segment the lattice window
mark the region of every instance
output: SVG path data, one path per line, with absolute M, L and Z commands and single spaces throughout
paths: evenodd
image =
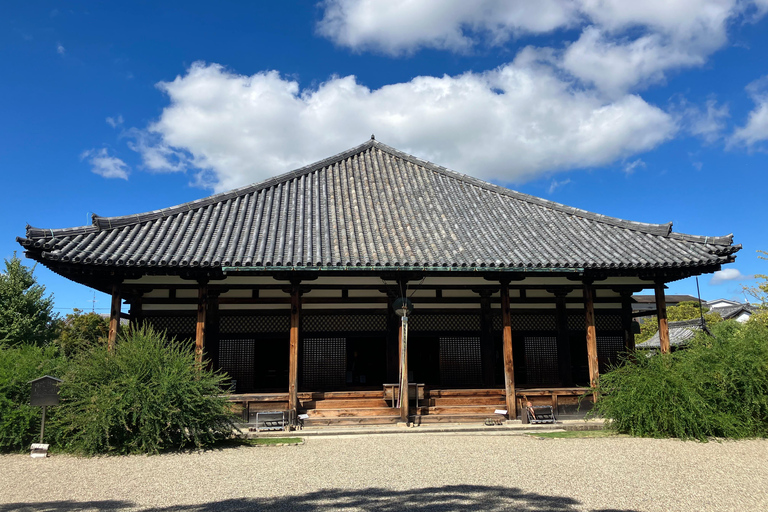
M 386 315 L 348 315 L 339 314 L 337 315 L 307 315 L 302 317 L 302 329 L 306 332 L 386 332 L 387 328 L 387 319 Z
M 619 353 L 625 351 L 623 336 L 597 336 L 597 346 L 599 367 L 599 371 L 602 372 L 607 371 L 608 367 L 617 362 Z
M 622 330 L 622 326 L 621 315 L 600 314 L 596 314 L 596 330 L 613 331 L 618 331 Z
M 585 312 L 582 311 L 578 314 L 568 314 L 568 326 L 569 330 L 577 330 L 581 331 L 585 330 Z
M 346 338 L 305 338 L 303 342 L 302 375 L 304 388 L 310 390 L 342 386 L 346 384 L 347 349 Z
M 601 331 L 617 331 L 622 330 L 621 316 L 612 314 L 602 314 L 596 313 L 595 324 L 596 330 Z M 570 330 L 585 330 L 585 312 L 581 312 L 578 314 L 570 314 L 568 317 L 568 325 Z
M 442 385 L 472 385 L 480 383 L 482 379 L 480 337 L 440 337 L 439 342 L 439 352 L 440 380 Z
M 464 314 L 454 315 L 421 315 L 415 314 L 409 318 L 409 328 L 415 331 L 435 331 L 439 332 L 452 331 L 458 332 L 465 331 L 480 331 L 480 313 L 476 315 L 468 315 Z
M 196 317 L 192 316 L 145 316 L 144 321 L 148 322 L 157 330 L 177 334 L 194 334 L 196 329 Z
M 288 333 L 290 326 L 290 317 L 287 315 L 222 315 L 220 318 L 220 333 L 252 333 L 261 332 Z
M 536 315 L 530 314 L 515 314 L 512 311 L 511 320 L 511 325 L 513 330 L 538 331 L 553 331 L 557 330 L 554 314 L 540 314 Z
M 492 320 L 492 329 L 495 331 L 502 331 L 503 329 L 503 320 L 501 315 L 493 315 Z
M 241 393 L 253 391 L 254 383 L 255 343 L 255 339 L 225 339 L 220 339 L 219 346 L 219 366 L 224 371 L 236 382 L 235 388 L 236 392 Z
M 549 385 L 558 383 L 560 380 L 558 366 L 557 337 L 551 336 L 526 336 L 524 339 L 527 380 L 527 385 Z

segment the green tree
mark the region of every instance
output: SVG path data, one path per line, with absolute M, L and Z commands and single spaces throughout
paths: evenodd
M 678 304 L 678 305 L 667 308 L 667 317 L 670 322 L 696 319 L 700 317 L 699 303 L 695 301 L 686 301 Z M 635 342 L 640 343 L 650 339 L 658 330 L 658 325 L 657 316 L 650 317 L 640 324 L 641 332 L 635 336 Z M 708 307 L 702 305 L 704 319 L 707 325 L 712 325 L 723 320 L 717 313 L 710 312 Z
M 37 283 L 33 273 L 33 269 L 24 266 L 19 258 L 15 255 L 9 260 L 5 260 L 5 272 L 0 273 L 0 347 L 7 347 L 25 344 L 41 346 L 53 341 L 56 337 L 58 326 L 58 320 L 57 315 L 53 313 L 53 299 L 51 295 L 45 296 L 45 287 Z
M 768 275 L 760 274 L 756 274 L 755 278 L 762 280 L 755 286 L 744 286 L 744 291 L 753 297 L 758 301 L 761 308 L 768 309 Z M 768 251 L 758 250 L 759 255 L 758 258 L 764 260 L 768 260 Z
M 74 309 L 72 314 L 67 314 L 61 325 L 61 330 L 57 341 L 64 355 L 70 356 L 94 346 L 105 343 L 109 332 L 109 325 L 107 319 L 96 313 L 84 313 L 78 309 Z

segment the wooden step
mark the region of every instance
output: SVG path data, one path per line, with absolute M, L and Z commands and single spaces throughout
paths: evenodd
M 499 405 L 501 406 L 505 405 L 504 397 L 492 397 L 494 396 L 487 397 L 483 396 L 479 397 L 466 397 L 462 396 L 460 397 L 443 397 L 431 398 L 429 399 L 430 405 L 437 406 L 464 405 Z
M 489 397 L 493 396 L 498 397 L 505 397 L 505 389 L 431 389 L 426 392 L 430 398 L 455 397 Z
M 473 423 L 484 424 L 487 419 L 493 418 L 500 422 L 506 419 L 500 415 L 488 415 L 457 414 L 453 415 L 423 415 L 414 417 L 413 420 L 414 424 L 453 423 Z
M 363 398 L 361 399 L 329 399 L 309 401 L 303 403 L 302 406 L 306 409 L 334 409 L 357 408 L 371 408 L 386 407 L 389 405 L 384 399 L 368 398 Z
M 400 419 L 399 416 L 376 416 L 372 417 L 346 418 L 311 418 L 305 419 L 303 423 L 305 428 L 308 428 L 320 426 L 347 426 L 370 425 L 382 425 L 399 423 Z
M 312 400 L 339 399 L 377 399 L 375 398 L 384 399 L 384 392 L 382 388 L 377 390 L 351 391 L 314 392 L 312 395 Z
M 485 414 L 494 415 L 494 411 L 500 407 L 493 406 L 484 406 L 463 406 L 441 407 L 431 407 L 425 408 L 426 412 L 422 414 L 433 416 L 436 415 L 446 415 Z
M 369 408 L 335 409 L 317 409 L 307 410 L 306 413 L 310 418 L 339 418 L 362 417 L 387 416 L 399 415 L 399 410 L 389 407 L 382 407 L 380 408 Z

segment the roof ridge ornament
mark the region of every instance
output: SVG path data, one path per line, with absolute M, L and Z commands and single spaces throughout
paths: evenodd
M 371 134 L 370 140 L 376 140 L 375 137 L 375 135 L 373 134 Z

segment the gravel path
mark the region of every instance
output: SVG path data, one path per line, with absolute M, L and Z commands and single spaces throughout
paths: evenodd
M 768 441 L 705 443 L 625 438 L 539 439 L 517 435 L 463 433 L 444 435 L 429 434 L 341 436 L 308 438 L 302 446 L 237 448 L 180 455 L 86 458 L 61 456 L 38 460 L 23 455 L 0 456 L 0 510 L 28 510 L 33 511 L 154 509 L 180 511 L 209 511 L 410 510 L 445 511 L 512 510 L 535 511 L 543 510 L 572 511 L 590 510 L 643 511 L 768 510 Z

